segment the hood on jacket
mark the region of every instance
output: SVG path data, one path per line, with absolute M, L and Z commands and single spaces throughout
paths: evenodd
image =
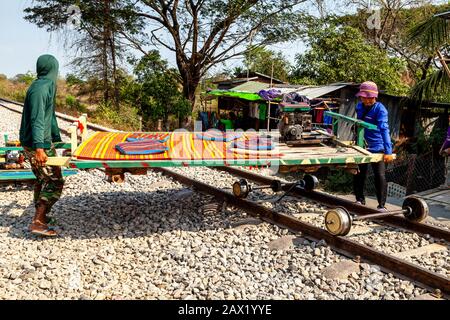
M 43 55 L 38 58 L 36 66 L 37 74 L 38 79 L 48 79 L 53 81 L 56 87 L 59 68 L 59 64 L 57 60 L 54 56 L 46 54 L 47 55 Z

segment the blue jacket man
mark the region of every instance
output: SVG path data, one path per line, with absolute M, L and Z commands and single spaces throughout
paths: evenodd
M 368 146 L 367 150 L 373 153 L 383 153 L 387 155 L 392 155 L 392 146 L 388 122 L 388 113 L 385 107 L 382 103 L 378 102 L 371 106 L 367 107 L 360 101 L 356 107 L 357 118 L 366 122 L 376 125 L 378 128 L 378 130 L 373 130 L 365 129 L 364 136 L 366 142 Z
M 367 144 L 367 150 L 373 153 L 380 153 L 384 154 L 383 161 L 371 164 L 375 178 L 375 185 L 378 203 L 378 209 L 382 211 L 386 211 L 385 205 L 387 196 L 387 184 L 385 174 L 386 167 L 385 163 L 393 162 L 392 147 L 388 122 L 388 113 L 383 104 L 377 101 L 378 93 L 378 86 L 373 82 L 368 81 L 363 83 L 360 87 L 360 91 L 357 95 L 361 101 L 356 107 L 357 118 L 366 122 L 373 124 L 377 126 L 377 130 L 373 130 L 365 129 L 364 137 Z M 354 191 L 357 203 L 365 205 L 364 189 L 368 168 L 368 164 L 360 164 L 358 173 L 354 178 Z

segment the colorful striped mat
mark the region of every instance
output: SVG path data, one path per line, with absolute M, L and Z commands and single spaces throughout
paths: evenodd
M 232 160 L 249 159 L 249 155 L 243 154 L 238 154 L 229 149 L 233 142 L 209 141 L 196 139 L 196 134 L 187 132 L 183 133 L 178 132 L 168 133 L 146 133 L 102 132 L 96 132 L 78 147 L 74 153 L 74 157 L 80 160 L 119 160 L 124 161 L 167 160 L 221 160 L 228 159 Z M 134 138 L 151 138 L 157 140 L 163 140 L 169 137 L 165 145 L 169 150 L 159 154 L 135 155 L 125 155 L 116 150 L 116 145 L 126 142 L 129 137 Z M 267 156 L 250 155 L 251 159 L 267 159 Z M 255 137 L 255 134 L 249 135 L 245 134 L 241 139 L 244 140 Z
M 205 132 L 196 134 L 197 139 L 199 139 L 209 141 L 217 141 L 228 142 L 233 141 L 242 137 L 244 133 L 224 132 L 216 129 L 212 129 Z
M 275 149 L 275 145 L 274 144 L 270 138 L 257 137 L 253 137 L 248 139 L 244 140 L 235 141 L 233 144 L 233 148 L 249 150 L 262 151 L 274 150 Z

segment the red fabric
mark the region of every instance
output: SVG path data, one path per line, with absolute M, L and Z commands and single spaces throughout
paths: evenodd
M 85 128 L 84 129 L 84 125 L 80 122 L 82 121 L 77 120 L 77 128 L 80 132 L 81 134 L 83 133 Z
M 323 121 L 325 109 L 319 109 L 317 110 L 316 111 L 316 117 L 315 122 L 317 123 L 321 123 L 325 122 Z

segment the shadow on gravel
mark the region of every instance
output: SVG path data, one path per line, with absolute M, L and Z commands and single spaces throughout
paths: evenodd
M 56 228 L 60 237 L 68 239 L 123 238 L 135 238 L 157 233 L 159 234 L 176 230 L 188 231 L 211 230 L 229 227 L 229 223 L 226 218 L 237 214 L 222 209 L 222 204 L 215 201 L 212 197 L 193 192 L 189 189 L 168 190 L 147 192 L 108 192 L 92 194 L 81 194 L 77 196 L 64 196 L 54 206 L 49 216 L 56 219 Z M 1 209 L 0 226 L 4 228 L 9 228 L 9 236 L 16 238 L 42 240 L 28 233 L 28 226 L 34 214 L 34 207 L 30 204 L 19 217 L 7 214 L 11 209 L 16 208 L 13 203 Z M 170 203 L 166 199 L 171 199 Z

